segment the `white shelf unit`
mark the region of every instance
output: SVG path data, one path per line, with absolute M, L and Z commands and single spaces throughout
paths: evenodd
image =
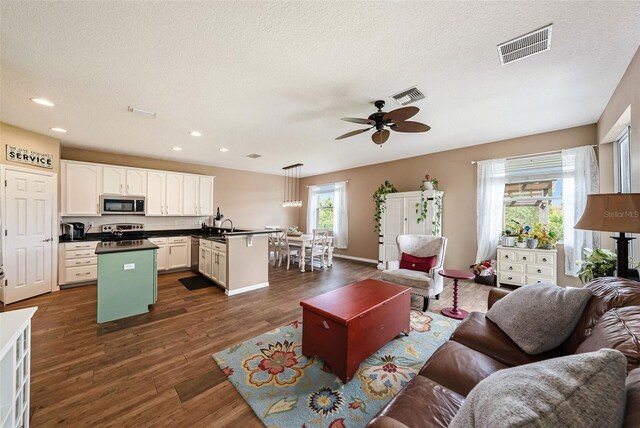
M 24 309 L 0 313 L 0 428 L 29 427 L 30 392 L 31 319 L 38 307 Z

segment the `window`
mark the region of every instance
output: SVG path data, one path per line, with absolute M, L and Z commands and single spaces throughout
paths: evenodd
M 334 204 L 335 194 L 334 185 L 329 186 L 321 186 L 317 194 L 318 200 L 317 204 L 316 228 L 330 229 L 333 230 L 334 220 Z
M 523 158 L 510 159 L 506 160 L 506 173 L 503 218 L 503 227 L 507 227 L 510 223 L 517 222 L 533 227 L 534 223 L 541 223 L 549 225 L 549 230 L 555 232 L 557 240 L 561 240 L 563 236 L 562 187 L 562 160 L 560 152 L 546 155 L 540 155 Z
M 631 189 L 630 158 L 630 126 L 626 126 L 622 133 L 618 137 L 614 143 L 614 188 L 615 192 L 630 193 Z

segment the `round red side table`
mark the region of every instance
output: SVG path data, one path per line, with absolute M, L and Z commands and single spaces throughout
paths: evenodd
M 446 316 L 454 319 L 463 320 L 468 316 L 468 312 L 458 307 L 458 295 L 459 291 L 458 286 L 458 280 L 472 280 L 475 276 L 472 272 L 460 270 L 445 269 L 438 272 L 443 277 L 452 279 L 454 280 L 453 287 L 454 285 L 453 296 L 453 307 L 442 308 L 441 313 Z

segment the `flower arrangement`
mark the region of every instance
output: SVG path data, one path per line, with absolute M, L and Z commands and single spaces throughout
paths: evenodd
M 302 233 L 299 229 L 298 226 L 292 226 L 287 229 L 287 235 L 292 236 L 298 236 L 302 235 Z
M 535 223 L 532 235 L 533 238 L 537 240 L 537 248 L 544 249 L 550 249 L 555 248 L 557 241 L 557 237 L 555 232 L 549 230 L 548 225 L 541 223 Z
M 503 232 L 503 236 L 508 236 L 515 237 L 520 246 L 526 245 L 527 240 L 529 237 L 529 232 L 531 229 L 531 227 L 522 223 L 512 220 L 510 224 L 507 226 Z

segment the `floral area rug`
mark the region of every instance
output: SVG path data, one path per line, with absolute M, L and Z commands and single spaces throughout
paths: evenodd
M 425 362 L 439 346 L 446 342 L 457 326 L 459 322 L 440 315 L 411 310 L 411 334 L 398 336 L 362 363 L 353 379 L 345 385 L 318 357 L 305 358 L 302 354 L 302 321 L 296 321 L 247 341 L 241 342 L 212 356 L 216 362 L 266 427 L 318 427 L 341 428 L 362 427 L 415 376 Z

